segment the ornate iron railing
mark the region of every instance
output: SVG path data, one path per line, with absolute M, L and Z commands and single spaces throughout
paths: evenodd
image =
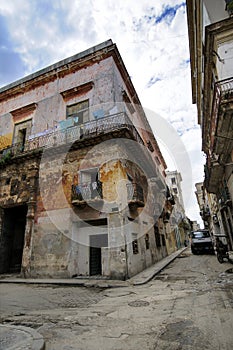
M 126 184 L 127 188 L 127 198 L 129 202 L 139 202 L 144 203 L 144 199 L 143 188 L 141 186 L 134 182 L 133 182 Z
M 71 144 L 75 142 L 82 142 L 83 140 L 109 133 L 115 131 L 119 131 L 123 129 L 127 129 L 131 134 L 134 139 L 140 144 L 144 144 L 143 140 L 134 126 L 131 121 L 126 114 L 122 112 L 102 118 L 84 123 L 83 125 L 75 126 L 60 130 L 49 133 L 41 136 L 36 137 L 32 137 L 23 144 L 21 143 L 15 144 L 1 151 L 0 158 L 5 154 L 9 153 L 13 156 L 37 150 L 43 148 L 49 148 L 67 144 Z
M 214 133 L 217 126 L 217 123 L 219 108 L 222 103 L 226 103 L 232 101 L 233 101 L 233 78 L 229 78 L 224 80 L 216 82 L 214 87 L 214 91 L 212 109 L 212 115 L 211 117 L 212 121 L 211 123 L 212 127 L 210 127 L 209 131 L 210 135 Z M 211 140 L 210 149 L 212 149 L 213 144 L 214 140 L 212 137 Z
M 97 181 L 95 182 L 88 182 L 82 183 L 78 185 L 72 185 L 72 190 L 71 201 L 80 201 L 80 202 L 84 201 L 88 201 L 96 199 L 101 199 L 103 198 L 102 187 L 102 183 L 101 181 Z

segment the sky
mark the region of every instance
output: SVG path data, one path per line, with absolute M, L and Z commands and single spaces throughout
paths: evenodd
M 203 167 L 205 159 L 201 150 L 201 132 L 197 120 L 196 106 L 192 105 L 191 90 L 189 50 L 187 26 L 186 3 L 181 0 L 117 0 L 94 0 L 1 0 L 0 5 L 0 87 L 12 82 L 56 62 L 110 39 L 116 44 L 141 102 L 168 166 L 168 170 L 180 170 L 183 180 L 182 185 L 186 214 L 192 220 L 196 220 L 202 225 L 195 194 L 195 183 L 203 181 L 204 177 Z

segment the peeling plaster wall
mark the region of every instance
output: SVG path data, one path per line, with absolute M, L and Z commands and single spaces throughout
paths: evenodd
M 6 207 L 26 203 L 30 200 L 31 192 L 32 191 L 34 192 L 33 187 L 36 191 L 36 185 L 37 177 L 35 178 L 34 170 L 38 168 L 37 160 L 32 159 L 30 160 L 24 160 L 17 164 L 8 164 L 3 168 L 0 169 L 0 207 Z
M 55 277 L 69 277 L 68 266 L 70 262 L 70 256 L 72 251 L 71 246 L 73 242 L 71 241 L 70 232 L 71 223 L 70 218 L 70 210 L 65 209 L 51 211 L 38 215 L 34 230 L 33 243 L 30 270 L 31 276 L 36 277 L 40 276 Z
M 131 276 L 149 266 L 154 262 L 162 257 L 156 247 L 153 230 L 153 222 L 150 216 L 150 208 L 146 206 L 138 219 L 126 226 L 127 217 L 137 218 L 141 210 L 135 212 L 129 211 L 126 186 L 128 182 L 127 173 L 144 188 L 146 202 L 147 187 L 140 169 L 136 168 L 134 164 L 125 160 L 125 149 L 117 144 L 112 144 L 111 149 L 100 144 L 98 148 L 90 147 L 69 152 L 63 164 L 62 158 L 53 153 L 40 167 L 39 180 L 40 191 L 38 195 L 35 231 L 33 243 L 33 260 L 31 266 L 32 275 L 62 276 L 83 275 L 89 275 L 89 235 L 93 233 L 93 229 L 78 229 L 78 223 L 84 220 L 93 220 L 107 217 L 108 223 L 108 248 L 102 248 L 102 275 L 122 279 Z M 95 167 L 99 168 L 99 177 L 103 184 L 104 207 L 87 206 L 83 208 L 72 206 L 71 201 L 71 187 L 75 180 L 78 185 L 80 180 L 79 171 Z M 135 232 L 138 236 L 140 253 L 136 256 L 132 252 L 132 236 Z M 148 232 L 150 239 L 150 248 L 145 250 L 145 236 Z M 120 159 L 105 161 L 111 159 L 113 153 Z M 95 227 L 95 234 L 101 234 L 101 230 Z M 117 209 L 116 213 L 111 211 Z
M 89 238 L 93 231 L 80 228 L 80 221 L 107 219 L 108 247 L 101 247 L 102 265 L 102 274 L 112 278 L 123 279 L 132 276 L 166 255 L 165 247 L 156 247 L 152 218 L 153 214 L 151 194 L 148 194 L 148 187 L 146 176 L 141 169 L 130 161 L 129 151 L 120 140 L 114 139 L 83 148 L 68 150 L 66 155 L 54 149 L 43 152 L 41 160 L 37 158 L 23 158 L 17 162 L 8 165 L 1 171 L 0 180 L 0 207 L 27 203 L 29 208 L 25 233 L 25 246 L 22 265 L 25 276 L 31 276 L 70 277 L 75 274 L 82 275 L 89 275 Z M 105 115 L 110 114 L 116 103 L 123 101 L 122 88 L 127 92 L 129 98 L 132 99 L 112 57 L 108 57 L 98 62 L 90 62 L 85 66 L 64 76 L 59 74 L 43 84 L 39 84 L 35 87 L 3 100 L 0 105 L 0 125 L 3 129 L 3 135 L 13 135 L 14 129 L 14 122 L 20 122 L 31 119 L 31 134 L 35 135 L 46 130 L 56 128 L 56 122 L 66 119 L 66 106 L 89 99 L 90 113 L 90 119 L 95 119 L 92 112 L 100 108 L 104 110 Z M 84 205 L 84 207 L 72 204 L 72 185 L 80 185 L 82 171 L 95 168 L 99 168 L 99 179 L 103 184 L 102 188 L 104 203 L 100 205 Z M 144 189 L 145 208 L 129 208 L 127 194 L 128 175 Z M 90 82 L 94 83 L 89 90 L 65 95 L 63 92 Z M 136 127 L 145 127 L 136 107 L 131 118 Z M 132 254 L 132 240 L 137 237 L 139 250 L 138 254 Z M 150 246 L 146 250 L 145 241 L 145 234 L 149 235 Z M 94 229 L 96 234 L 102 233 L 100 227 Z M 146 139 L 151 136 L 145 132 L 142 136 Z

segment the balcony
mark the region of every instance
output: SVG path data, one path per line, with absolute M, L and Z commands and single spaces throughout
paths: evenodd
M 233 78 L 229 78 L 215 83 L 212 109 L 211 118 L 211 124 L 209 129 L 210 147 L 211 151 L 217 154 L 225 153 L 229 151 L 229 141 L 232 145 L 233 139 L 232 133 L 233 119 L 232 113 L 233 107 Z
M 137 142 L 143 145 L 144 144 L 142 139 L 138 132 L 126 114 L 122 112 L 82 124 L 82 125 L 70 127 L 65 129 L 55 131 L 48 133 L 44 133 L 40 136 L 36 137 L 31 136 L 25 143 L 15 144 L 0 151 L 0 160 L 6 157 L 6 153 L 8 159 L 13 157 L 34 154 L 43 150 L 44 149 L 59 147 L 66 145 L 69 145 L 74 148 L 77 147 L 84 147 L 93 144 L 93 145 L 106 139 L 125 137 L 129 139 L 133 139 Z
M 126 185 L 127 187 L 127 194 L 128 204 L 130 208 L 135 207 L 144 207 L 144 197 L 143 190 L 141 186 L 134 182 L 133 182 Z
M 205 177 L 205 188 L 206 188 L 208 192 L 217 194 L 219 185 L 222 180 L 224 173 L 224 167 L 217 162 L 213 162 L 208 158 L 207 157 L 207 161 L 204 167 Z
M 99 204 L 101 205 L 103 204 L 102 183 L 101 181 L 97 181 L 93 182 L 87 182 L 77 185 L 72 185 L 71 203 L 74 205 L 79 206 L 84 206 L 89 204 L 91 205 L 95 204 Z
M 220 193 L 219 204 L 221 208 L 225 206 L 232 206 L 232 203 L 230 195 L 229 190 L 226 184 L 221 188 Z
M 200 214 L 201 218 L 205 221 L 209 219 L 207 218 L 210 218 L 211 214 L 209 208 L 207 207 L 203 207 L 201 211 L 200 210 Z

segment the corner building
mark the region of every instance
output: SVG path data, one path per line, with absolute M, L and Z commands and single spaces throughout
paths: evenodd
M 165 204 L 168 200 L 165 179 L 166 165 L 121 57 L 115 44 L 109 40 L 83 52 L 59 62 L 0 89 L 0 231 L 1 235 L 0 246 L 1 273 L 19 272 L 26 277 L 48 277 L 97 276 L 119 279 L 126 279 L 134 275 L 167 255 L 164 218 Z

